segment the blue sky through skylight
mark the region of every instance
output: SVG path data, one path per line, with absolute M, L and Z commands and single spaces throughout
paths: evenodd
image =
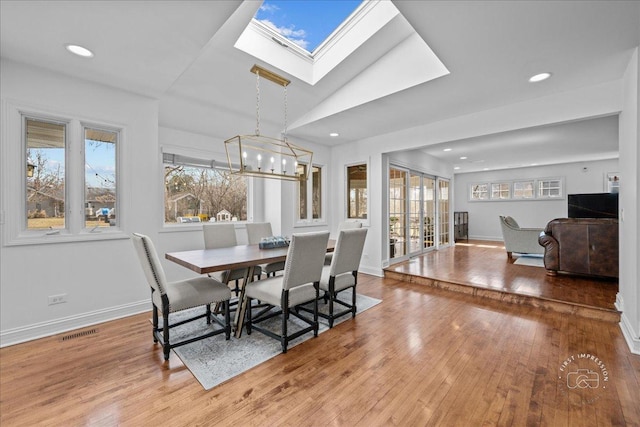
M 265 0 L 255 15 L 255 19 L 265 24 L 284 37 L 308 51 L 312 52 L 361 4 L 363 0 Z

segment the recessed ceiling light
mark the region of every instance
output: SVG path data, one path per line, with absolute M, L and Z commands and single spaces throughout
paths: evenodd
M 448 152 L 453 150 L 450 148 L 445 148 L 443 151 Z
M 465 156 L 460 157 L 461 160 L 465 160 L 468 158 Z
M 458 166 L 454 167 L 454 170 L 459 170 L 460 168 L 461 167 Z
M 328 135 L 331 137 L 338 137 L 339 135 L 339 133 L 333 132 Z
M 83 57 L 92 57 L 94 56 L 93 52 L 86 48 L 78 45 L 70 44 L 68 44 L 65 46 L 68 51 L 76 55 Z
M 549 78 L 550 76 L 551 78 L 551 73 L 547 72 L 542 72 L 544 73 L 537 74 L 529 78 L 529 82 L 540 82 Z
M 487 171 L 489 170 L 489 168 L 485 168 L 482 170 Z

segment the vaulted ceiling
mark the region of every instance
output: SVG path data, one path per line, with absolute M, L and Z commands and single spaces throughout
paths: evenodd
M 634 48 L 640 44 L 640 1 L 528 1 L 506 2 L 478 1 L 392 1 L 401 13 L 314 86 L 274 69 L 293 81 L 288 90 L 289 134 L 314 143 L 332 146 L 476 112 L 621 79 Z M 252 1 L 4 1 L 0 2 L 0 53 L 2 57 L 159 99 L 161 125 L 219 137 L 234 135 L 241 129 L 253 131 L 255 123 L 255 76 L 248 71 L 254 63 L 270 66 L 233 47 L 261 2 Z M 492 168 L 513 167 L 517 161 L 505 155 L 504 143 L 536 139 L 536 147 L 519 142 L 518 157 L 535 156 L 538 165 L 552 161 L 540 153 L 553 152 L 553 161 L 575 161 L 578 153 L 586 159 L 609 158 L 617 154 L 617 127 L 614 119 L 601 118 L 523 130 L 513 134 L 454 141 L 487 158 L 502 158 Z M 373 66 L 398 55 L 407 40 L 416 35 L 423 39 L 449 70 L 450 74 L 351 107 L 332 110 L 327 105 L 340 94 L 363 90 L 360 77 Z M 262 97 L 275 105 L 261 109 L 261 120 L 276 126 L 282 122 L 281 88 L 263 84 Z M 91 47 L 96 56 L 88 60 L 73 56 L 63 49 L 68 42 Z M 552 78 L 536 85 L 526 80 L 539 71 L 552 71 Z M 404 78 L 401 66 L 378 79 Z M 444 156 L 437 147 L 424 147 L 431 155 Z M 329 138 L 329 132 L 340 132 L 339 138 Z

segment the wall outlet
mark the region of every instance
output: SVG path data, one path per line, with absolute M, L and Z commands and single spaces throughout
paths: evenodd
M 66 303 L 67 301 L 67 294 L 65 293 L 66 294 L 61 294 L 49 296 L 48 299 L 48 305 L 53 305 L 57 304 Z

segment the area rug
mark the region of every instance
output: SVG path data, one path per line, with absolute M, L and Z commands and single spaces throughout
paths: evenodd
M 539 267 L 543 267 L 544 269 L 544 263 L 542 255 L 538 256 L 532 255 L 528 255 L 526 256 L 521 256 L 517 258 L 514 262 L 514 264 L 519 265 Z
M 201 384 L 206 391 L 229 379 L 281 353 L 281 344 L 276 340 L 256 331 L 248 335 L 245 328 L 240 339 L 233 337 L 227 342 L 222 334 L 173 349 L 174 354 L 178 356 Z M 176 327 L 171 330 L 172 340 L 180 340 L 196 334 L 200 334 L 207 326 L 203 318 L 203 322 L 197 321 Z M 380 303 L 381 300 L 366 296 L 361 294 L 357 294 L 357 311 L 358 315 L 364 311 Z M 275 331 L 279 331 L 281 317 L 276 317 L 260 324 Z M 313 333 L 308 333 L 290 342 L 289 349 L 313 337 Z M 289 324 L 289 331 L 293 332 L 303 324 L 292 315 Z M 319 334 L 329 330 L 327 319 L 319 318 Z M 172 323 L 193 313 L 192 310 L 185 310 L 171 318 Z M 345 315 L 335 321 L 334 325 L 352 319 L 350 315 Z M 327 312 L 329 305 L 319 301 L 319 312 Z M 351 295 L 347 289 L 348 295 L 339 298 L 349 302 Z

